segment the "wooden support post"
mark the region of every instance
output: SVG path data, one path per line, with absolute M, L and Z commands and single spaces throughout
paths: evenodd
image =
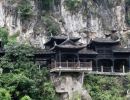
M 114 70 L 113 66 L 111 66 L 111 67 L 111 71 L 113 74 Z
M 123 73 L 125 73 L 125 66 L 123 64 Z
M 78 61 L 78 68 L 80 68 L 80 61 Z
M 114 65 L 114 59 L 112 59 L 112 63 L 111 70 L 112 74 L 114 71 L 114 67 L 115 63 Z
M 54 67 L 56 68 L 56 60 L 54 61 L 55 65 Z
M 101 66 L 101 72 L 103 72 L 103 66 Z
M 129 66 L 128 70 L 130 73 L 130 56 L 128 59 L 128 65 L 129 63 L 128 67 Z
M 67 69 L 68 67 L 68 59 L 67 61 Z
M 59 53 L 60 65 L 59 67 L 61 68 L 61 52 L 59 52 Z
M 96 63 L 96 72 L 98 72 L 98 61 L 96 60 L 95 59 Z

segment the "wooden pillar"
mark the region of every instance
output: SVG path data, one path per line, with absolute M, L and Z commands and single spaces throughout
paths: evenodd
M 112 65 L 111 67 L 111 71 L 113 74 L 114 70 L 114 67 Z
M 55 67 L 56 68 L 57 67 L 56 60 L 54 61 Z
M 67 61 L 67 69 L 68 67 L 68 59 Z
M 96 72 L 98 72 L 98 60 L 96 59 L 95 61 L 96 65 L 95 63 L 96 67 Z
M 123 66 L 123 73 L 125 73 L 125 66 L 123 64 L 122 68 Z
M 55 60 L 54 64 L 55 62 L 55 67 L 58 67 L 56 63 L 57 63 L 57 54 L 55 54 L 55 58 L 54 62 Z
M 61 52 L 59 50 L 59 60 L 60 66 L 58 67 L 62 67 L 61 64 Z
M 80 60 L 78 61 L 79 63 L 78 67 L 80 68 L 81 67 L 80 64 Z
M 101 72 L 103 72 L 103 66 L 101 66 Z
M 112 63 L 111 70 L 112 74 L 114 71 L 114 59 L 112 59 Z
M 78 53 L 77 56 L 78 66 L 80 69 L 80 64 L 79 55 Z
M 129 55 L 128 62 L 129 66 L 128 64 L 129 67 L 128 68 L 129 73 L 130 71 L 130 57 Z

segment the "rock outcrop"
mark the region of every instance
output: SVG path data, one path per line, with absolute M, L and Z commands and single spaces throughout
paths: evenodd
M 71 35 L 78 36 L 82 37 L 81 42 L 85 43 L 89 41 L 91 39 L 95 37 L 103 37 L 105 33 L 106 34 L 111 34 L 115 33 L 121 37 L 124 35 L 124 31 L 128 30 L 126 26 L 126 21 L 125 19 L 127 14 L 125 13 L 129 13 L 128 10 L 129 7 L 126 7 L 125 2 L 125 0 L 76 0 L 81 2 L 79 9 L 74 11 L 73 12 L 68 9 L 67 10 L 67 6 L 65 2 L 67 0 L 51 0 L 53 1 L 49 10 L 50 11 L 46 11 L 45 7 L 42 5 L 43 1 L 41 0 L 33 0 L 29 1 L 32 7 L 31 9 L 33 13 L 31 17 L 25 20 L 22 19 L 20 15 L 21 14 L 19 10 L 17 9 L 21 0 L 1 0 L 0 3 L 0 26 L 2 27 L 6 27 L 9 31 L 10 35 L 12 35 L 18 32 L 20 33 L 19 40 L 23 42 L 27 42 L 33 45 L 38 46 L 43 48 L 43 43 L 47 40 L 48 36 L 47 34 L 46 34 L 49 29 L 47 27 L 45 23 L 45 20 L 41 17 L 46 15 L 46 12 L 50 14 L 48 15 L 52 17 L 50 18 L 55 21 L 59 26 L 62 34 L 63 33 L 69 34 Z
M 87 43 L 92 39 L 96 37 L 105 37 L 106 34 L 114 34 L 121 38 L 122 40 L 126 37 L 125 35 L 130 32 L 130 31 L 126 24 L 126 18 L 128 18 L 129 12 L 129 5 L 126 5 L 126 4 L 125 0 L 74 0 L 78 2 L 77 5 L 76 3 L 77 8 L 69 8 L 72 6 L 67 5 L 66 2 L 68 0 L 51 0 L 52 2 L 48 4 L 44 4 L 45 0 L 0 0 L 0 27 L 5 27 L 9 30 L 9 35 L 13 35 L 17 33 L 19 33 L 18 40 L 19 42 L 23 42 L 28 43 L 36 47 L 39 47 L 44 48 L 43 44 L 47 41 L 48 37 L 51 33 L 56 34 L 64 33 L 70 35 L 74 36 L 81 37 L 81 41 L 79 42 Z M 86 90 L 84 90 L 82 86 L 83 84 L 83 79 L 81 74 L 77 74 L 76 76 L 70 74 L 64 75 L 66 74 L 61 74 L 60 76 L 56 75 L 53 75 L 52 79 L 54 84 L 56 88 L 56 92 L 59 93 L 61 100 L 66 100 L 70 99 L 75 100 L 74 98 L 78 98 L 84 100 L 91 100 L 91 98 Z M 28 7 L 27 11 L 31 11 L 25 14 L 25 11 L 20 11 L 19 7 L 21 7 L 20 3 L 23 1 L 30 3 L 25 5 L 30 7 Z
M 60 98 L 60 100 L 92 100 L 88 92 L 88 91 L 83 88 L 83 78 L 84 80 L 83 76 L 84 76 L 82 72 L 82 74 L 80 73 L 61 73 L 61 75 L 59 75 L 55 73 L 55 74 L 50 75 L 52 76 L 51 78 L 53 83 L 55 87 L 55 89 L 58 94 Z

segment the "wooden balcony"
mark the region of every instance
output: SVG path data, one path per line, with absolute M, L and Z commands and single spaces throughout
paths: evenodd
M 93 71 L 90 72 L 87 72 L 91 74 L 98 74 L 99 75 L 123 76 L 128 74 L 128 69 L 125 69 L 125 66 L 120 67 L 120 69 L 114 69 L 114 67 L 112 66 L 111 67 L 101 66 L 97 68 L 97 69 L 95 67 Z M 95 69 L 96 69 L 96 70 Z
M 92 62 L 70 62 L 66 61 L 68 62 L 53 62 L 51 65 L 51 72 L 87 72 L 92 71 Z

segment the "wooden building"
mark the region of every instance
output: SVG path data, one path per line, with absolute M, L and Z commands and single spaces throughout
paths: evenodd
M 91 42 L 87 45 L 79 42 L 80 38 L 74 37 L 68 37 L 67 35 L 61 34 L 60 35 L 51 37 L 50 38 L 45 44 L 45 50 L 43 51 L 38 52 L 35 54 L 36 62 L 40 64 L 41 65 L 47 65 L 50 69 L 51 72 L 83 72 L 99 74 L 118 75 L 123 75 L 128 72 L 129 72 L 130 68 L 130 48 L 125 48 L 121 47 L 120 40 L 118 39 L 115 40 L 109 37 L 110 38 L 96 38 L 90 41 Z

